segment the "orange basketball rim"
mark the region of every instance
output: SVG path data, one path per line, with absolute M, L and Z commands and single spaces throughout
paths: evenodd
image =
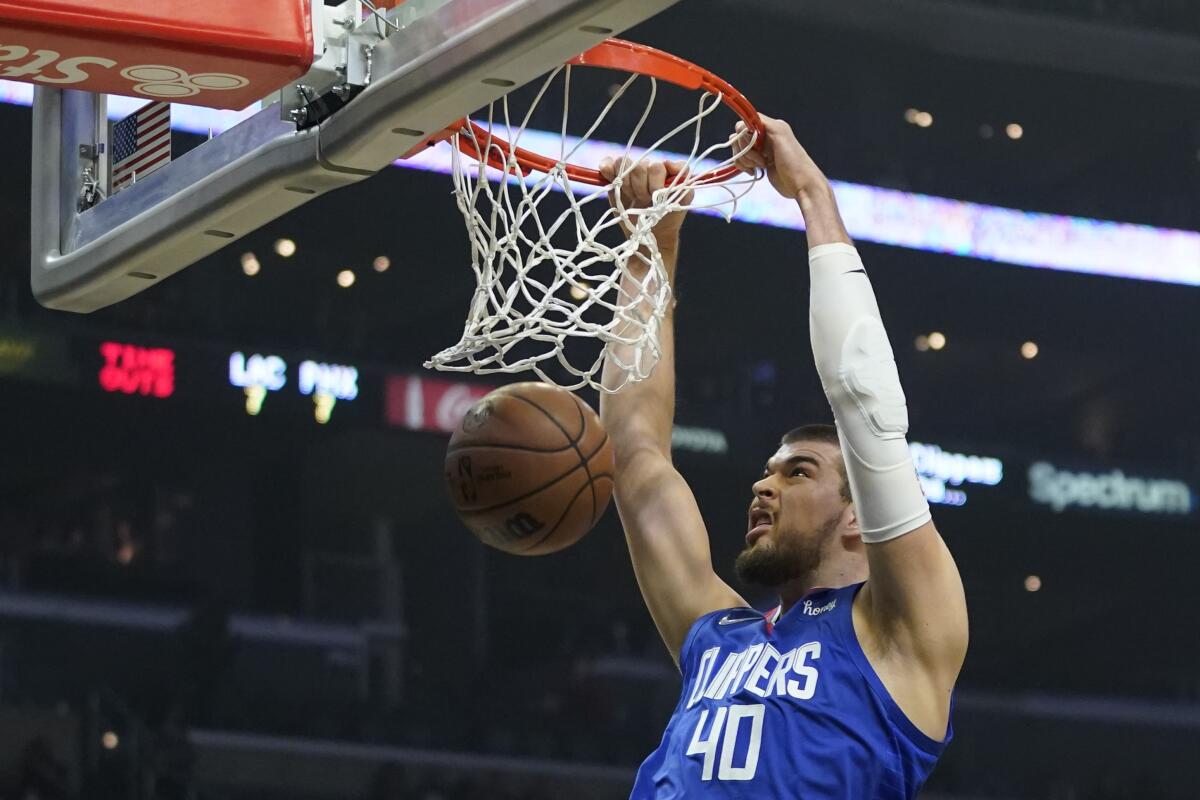
M 689 90 L 700 91 L 716 96 L 742 120 L 755 136 L 755 147 L 761 149 L 764 131 L 758 112 L 746 97 L 729 83 L 707 70 L 681 58 L 649 46 L 615 38 L 607 40 L 567 62 L 568 66 L 600 67 L 661 80 Z M 507 163 L 515 161 L 523 176 L 533 172 L 547 172 L 559 165 L 556 160 L 511 144 L 477 123 L 465 118 L 446 130 L 446 137 L 470 129 L 473 134 L 458 137 L 458 148 L 472 158 L 481 159 L 474 141 L 485 141 L 489 143 L 487 164 L 504 172 Z M 607 182 L 596 169 L 568 163 L 563 166 L 571 181 L 594 186 L 605 186 Z M 697 179 L 698 184 L 707 185 L 723 183 L 737 176 L 741 170 L 731 165 L 704 174 Z

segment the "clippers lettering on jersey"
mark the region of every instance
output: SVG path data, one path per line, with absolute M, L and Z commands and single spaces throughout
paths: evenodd
M 728 653 L 721 661 L 721 647 L 708 648 L 702 655 L 686 708 L 690 709 L 704 699 L 720 701 L 728 699 L 742 691 L 764 698 L 786 696 L 799 700 L 808 700 L 814 696 L 819 676 L 817 668 L 808 662 L 818 660 L 821 655 L 821 642 L 814 641 L 781 653 L 768 643 L 757 643 L 739 652 Z

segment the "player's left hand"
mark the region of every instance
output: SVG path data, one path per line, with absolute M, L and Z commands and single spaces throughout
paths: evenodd
M 636 164 L 624 174 L 620 188 L 620 202 L 625 209 L 643 209 L 652 206 L 654 193 L 664 188 L 686 169 L 683 161 L 663 161 L 647 162 L 643 161 Z M 670 249 L 677 245 L 680 230 L 688 210 L 684 209 L 669 213 L 654 227 L 653 231 L 660 249 Z M 599 171 L 604 179 L 611 182 L 629 162 L 605 158 L 599 165 Z M 691 202 L 694 193 L 689 192 L 679 201 L 686 206 Z M 610 202 L 616 207 L 615 189 L 610 195 Z
M 785 121 L 760 114 L 764 137 L 759 148 L 751 148 L 751 133 L 744 122 L 738 122 L 735 131 L 734 147 L 736 152 L 744 152 L 735 164 L 745 172 L 753 174 L 759 169 L 764 170 L 772 186 L 785 198 L 803 201 L 806 195 L 830 192 L 828 180 L 798 140 L 790 125 Z

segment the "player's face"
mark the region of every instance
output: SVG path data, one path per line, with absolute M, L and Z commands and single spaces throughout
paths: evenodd
M 840 450 L 836 445 L 814 441 L 801 441 L 782 446 L 766 463 L 762 477 L 753 485 L 754 497 L 748 510 L 746 546 L 735 564 L 739 577 L 748 582 L 771 586 L 777 586 L 811 572 L 819 565 L 826 548 L 836 541 L 848 505 L 842 494 L 843 480 L 840 464 Z

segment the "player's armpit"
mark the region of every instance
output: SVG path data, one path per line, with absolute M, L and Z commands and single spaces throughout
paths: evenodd
M 968 644 L 968 618 L 963 584 L 951 553 L 931 521 L 911 532 L 887 541 L 866 545 L 871 577 L 863 591 L 870 624 L 874 635 L 890 656 L 916 662 L 938 681 L 953 684 L 963 664 Z
M 621 459 L 616 478 L 615 500 L 626 535 L 636 578 L 647 606 L 665 644 L 677 664 L 685 637 L 692 625 L 701 616 L 718 609 L 747 606 L 746 602 L 716 574 L 713 568 L 707 531 L 690 487 L 667 458 L 649 448 Z

